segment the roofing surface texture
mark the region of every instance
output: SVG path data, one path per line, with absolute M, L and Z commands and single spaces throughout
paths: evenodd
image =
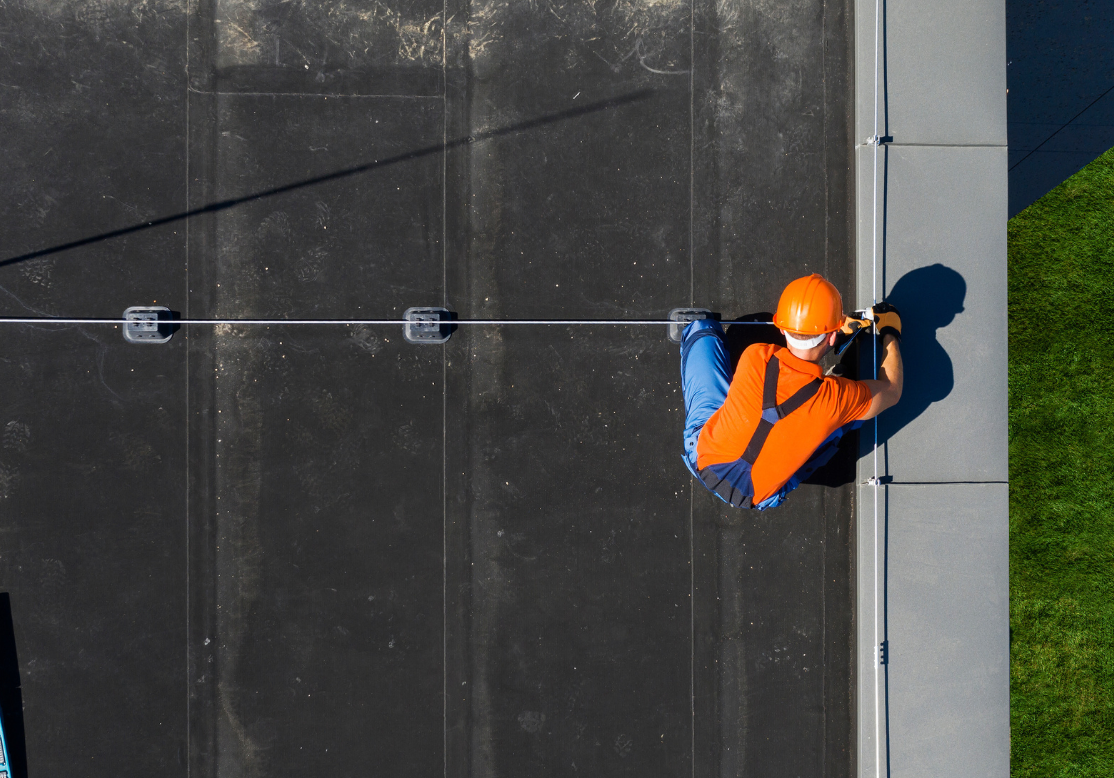
M 165 346 L 127 344 L 113 326 L 26 325 L 6 330 L 0 470 L 0 588 L 9 593 L 15 650 L 0 658 L 19 671 L 23 705 L 3 709 L 30 773 L 104 775 L 444 774 L 449 775 L 851 775 L 853 768 L 852 446 L 775 511 L 738 513 L 694 485 L 682 463 L 678 354 L 662 327 L 461 327 L 444 347 L 405 344 L 400 327 L 221 326 L 181 331 Z M 115 317 L 131 305 L 164 305 L 187 317 L 398 317 L 408 306 L 448 306 L 463 318 L 662 318 L 672 307 L 701 305 L 731 318 L 771 310 L 787 281 L 816 270 L 851 295 L 854 286 L 850 7 L 842 2 L 790 5 L 647 2 L 294 4 L 264 0 L 59 4 L 19 0 L 0 9 L 4 35 L 4 259 L 537 119 L 531 128 L 1 267 L 4 314 Z M 767 330 L 734 327 L 728 333 L 734 353 Z M 619 97 L 624 105 L 582 113 L 580 107 Z

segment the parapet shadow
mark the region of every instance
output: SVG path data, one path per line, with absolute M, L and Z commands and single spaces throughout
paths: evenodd
M 202 215 L 217 213 L 243 204 L 273 197 L 297 190 L 353 177 L 382 168 L 461 148 L 492 139 L 521 133 L 554 123 L 566 121 L 650 98 L 654 93 L 654 89 L 642 89 L 634 92 L 508 125 L 406 152 L 384 159 L 377 159 L 367 163 L 213 203 L 189 210 L 32 251 L 0 260 L 0 267 L 24 262 L 44 256 L 55 254 L 185 220 Z

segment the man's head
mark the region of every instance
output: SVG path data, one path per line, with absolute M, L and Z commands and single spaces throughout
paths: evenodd
M 812 274 L 791 282 L 782 293 L 774 319 L 775 325 L 785 334 L 790 352 L 799 358 L 816 362 L 834 345 L 837 332 L 844 322 L 841 296 L 836 288 L 819 274 Z

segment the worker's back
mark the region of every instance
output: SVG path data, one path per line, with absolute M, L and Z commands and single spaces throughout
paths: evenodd
M 783 403 L 810 382 L 817 379 L 822 381 L 817 393 L 797 409 L 775 423 L 751 468 L 755 504 L 773 494 L 787 482 L 831 434 L 844 425 L 861 417 L 870 406 L 871 394 L 863 383 L 843 378 L 823 377 L 819 365 L 795 357 L 785 348 L 770 344 L 755 344 L 745 350 L 739 361 L 723 406 L 711 416 L 701 431 L 697 447 L 697 469 L 702 469 L 711 465 L 734 462 L 742 457 L 753 437 L 762 416 L 763 392 L 767 364 L 775 355 L 779 363 L 777 386 L 777 403 Z

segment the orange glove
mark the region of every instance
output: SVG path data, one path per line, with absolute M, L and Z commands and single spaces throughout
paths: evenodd
M 853 335 L 862 328 L 870 326 L 870 321 L 865 318 L 865 311 L 855 311 L 853 316 L 845 316 L 844 322 L 839 331 L 845 335 Z
M 891 303 L 881 302 L 874 305 L 870 311 L 870 315 L 874 322 L 877 334 L 882 337 L 888 334 L 893 335 L 900 343 L 901 339 L 901 320 L 899 312 Z

